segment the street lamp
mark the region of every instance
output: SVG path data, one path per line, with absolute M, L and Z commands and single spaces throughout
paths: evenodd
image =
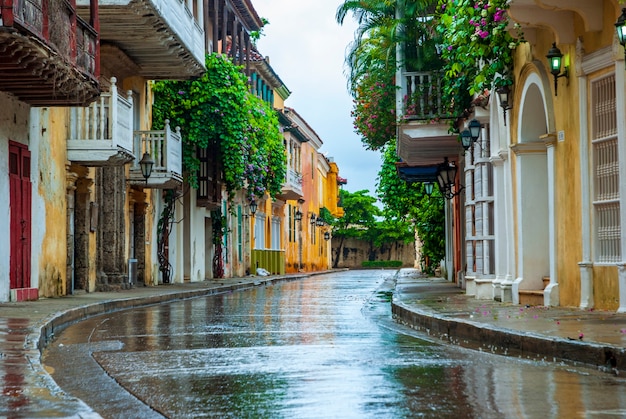
M 148 179 L 151 175 L 153 167 L 155 163 L 155 162 L 151 155 L 147 152 L 145 152 L 142 157 L 142 158 L 139 162 L 140 167 L 141 171 L 147 185 L 147 183 Z
M 504 112 L 504 124 L 506 127 L 506 116 L 507 110 L 511 109 L 512 105 L 510 102 L 510 96 L 511 90 L 509 85 L 504 85 L 506 86 L 501 86 L 496 89 L 496 92 L 499 98 L 500 104 Z
M 563 74 L 561 71 L 561 67 L 563 54 L 561 52 L 554 42 L 548 53 L 546 57 L 549 61 L 550 72 L 551 72 L 554 78 L 555 92 L 555 96 L 557 96 L 558 78 L 565 77 L 569 80 L 569 67 L 565 66 Z
M 464 150 L 466 151 L 470 148 L 472 141 L 471 134 L 469 130 L 465 129 L 466 130 L 462 131 L 460 135 L 461 139 L 461 144 Z
M 464 187 L 460 186 L 456 192 L 453 192 L 453 188 L 455 187 L 457 168 L 454 162 L 449 162 L 446 156 L 443 163 L 438 166 L 437 177 L 438 182 L 440 190 L 445 199 L 451 199 L 456 196 L 460 194 Z
M 424 190 L 427 196 L 431 196 L 433 191 L 434 185 L 434 183 L 432 182 L 426 182 L 422 185 L 424 185 Z
M 469 128 L 470 135 L 472 142 L 476 142 L 479 138 L 482 125 L 481 124 L 477 119 L 472 119 L 474 120 L 471 120 L 468 126 Z

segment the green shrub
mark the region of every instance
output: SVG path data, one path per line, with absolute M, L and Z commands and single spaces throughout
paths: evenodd
M 400 267 L 404 264 L 403 263 L 402 261 L 393 260 L 389 261 L 363 261 L 362 263 L 362 267 L 375 268 L 396 267 Z

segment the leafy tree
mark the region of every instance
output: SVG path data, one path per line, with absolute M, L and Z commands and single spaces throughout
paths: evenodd
M 436 189 L 430 197 L 426 194 L 422 183 L 408 183 L 398 177 L 396 165 L 397 159 L 394 142 L 385 147 L 383 163 L 378 175 L 377 192 L 384 206 L 386 218 L 402 220 L 409 222 L 413 225 L 422 243 L 422 258 L 421 262 L 424 270 L 428 272 L 433 271 L 439 261 L 445 257 L 445 227 L 444 200 Z
M 344 211 L 344 215 L 335 221 L 334 227 L 333 236 L 339 238 L 338 254 L 341 254 L 346 237 L 364 240 L 370 240 L 369 234 L 376 224 L 376 219 L 380 214 L 380 209 L 375 205 L 376 199 L 368 194 L 369 190 L 362 190 L 352 193 L 346 190 L 340 189 L 340 197 Z M 337 267 L 339 257 L 334 260 L 334 267 Z
M 277 115 L 270 105 L 250 93 L 247 79 L 241 67 L 234 65 L 226 55 L 211 54 L 206 56 L 206 73 L 198 79 L 187 81 L 161 81 L 154 84 L 153 124 L 156 128 L 163 126 L 167 118 L 176 126 L 180 126 L 183 133 L 183 163 L 191 186 L 197 186 L 196 174 L 200 163 L 196 156 L 196 147 L 205 148 L 212 144 L 219 144 L 225 184 L 230 198 L 239 190 L 246 189 L 249 199 L 261 197 L 267 191 L 273 198 L 280 192 L 286 172 L 286 158 Z

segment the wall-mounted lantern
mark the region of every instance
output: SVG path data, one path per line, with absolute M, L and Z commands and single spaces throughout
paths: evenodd
M 506 127 L 506 116 L 507 110 L 511 109 L 512 105 L 510 101 L 510 97 L 511 89 L 509 85 L 505 85 L 497 88 L 496 92 L 499 98 L 500 104 L 504 112 L 504 124 Z
M 569 80 L 569 67 L 565 66 L 563 74 L 561 72 L 561 68 L 563 55 L 560 50 L 556 45 L 554 42 L 548 53 L 545 58 L 548 58 L 550 70 L 554 78 L 555 92 L 555 96 L 557 96 L 558 80 L 561 77 L 565 77 Z
M 139 162 L 140 168 L 143 176 L 147 184 L 148 179 L 151 175 L 155 162 L 150 153 L 146 152 L 145 152 L 142 157 L 142 158 Z
M 251 214 L 254 216 L 256 212 L 258 207 L 256 201 L 253 199 L 252 198 L 249 205 Z
M 316 217 L 315 213 L 312 213 L 310 217 L 310 223 L 311 225 L 315 225 L 316 223 Z
M 456 196 L 459 195 L 464 188 L 465 187 L 461 186 L 455 191 L 454 190 L 456 186 L 456 180 L 457 168 L 454 162 L 449 162 L 446 156 L 443 163 L 438 166 L 437 177 L 438 182 L 440 190 L 445 199 L 451 199 Z
M 302 220 L 302 216 L 303 216 L 302 212 L 298 209 L 295 213 L 294 217 L 296 221 L 300 221 Z
M 625 48 L 625 61 L 626 59 L 626 8 L 622 8 L 622 14 L 618 18 L 617 22 L 615 24 L 618 40 L 621 45 Z
M 328 239 L 329 241 L 331 237 L 329 232 L 327 230 L 324 234 L 324 240 L 328 241 Z

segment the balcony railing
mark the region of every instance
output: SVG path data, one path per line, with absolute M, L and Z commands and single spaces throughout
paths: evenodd
M 302 177 L 301 173 L 297 172 L 292 168 L 288 168 L 285 182 L 283 185 L 282 190 L 279 196 L 284 199 L 293 200 L 298 199 L 303 197 L 302 181 Z
M 169 123 L 167 119 L 163 130 L 134 131 L 134 149 L 137 157 L 133 162 L 130 173 L 130 182 L 136 184 L 143 184 L 147 187 L 152 188 L 170 189 L 178 187 L 182 182 L 182 139 L 179 126 L 172 132 Z M 138 162 L 147 151 L 155 162 L 153 167 L 151 176 L 146 180 L 143 176 Z
M 63 0 L 4 0 L 0 6 L 0 27 L 10 28 L 10 31 L 0 31 L 0 42 L 3 58 L 0 63 L 0 70 L 3 74 L 0 84 L 0 90 L 10 91 L 24 101 L 39 106 L 72 106 L 90 103 L 99 92 L 97 79 L 99 75 L 99 53 L 98 34 L 92 26 L 78 16 L 70 2 Z M 90 9 L 97 9 L 97 2 L 93 1 L 89 11 L 94 24 L 98 24 L 98 14 Z
M 453 117 L 446 103 L 442 103 L 442 94 L 441 87 L 442 73 L 436 72 L 404 72 L 401 79 L 401 86 L 403 98 L 403 108 L 401 114 L 405 120 L 432 120 L 443 119 Z
M 102 43 L 115 45 L 129 56 L 139 68 L 140 75 L 149 79 L 185 79 L 203 74 L 205 70 L 205 42 L 204 25 L 202 12 L 204 7 L 202 0 L 98 0 Z M 77 9 L 84 19 L 91 0 L 76 0 Z
M 133 157 L 132 131 L 133 121 L 133 102 L 130 90 L 125 98 L 118 94 L 115 76 L 111 80 L 110 91 L 102 93 L 99 98 L 88 107 L 79 107 L 71 108 L 70 129 L 70 134 L 67 144 L 69 160 L 74 162 L 92 166 L 116 165 L 128 163 Z

